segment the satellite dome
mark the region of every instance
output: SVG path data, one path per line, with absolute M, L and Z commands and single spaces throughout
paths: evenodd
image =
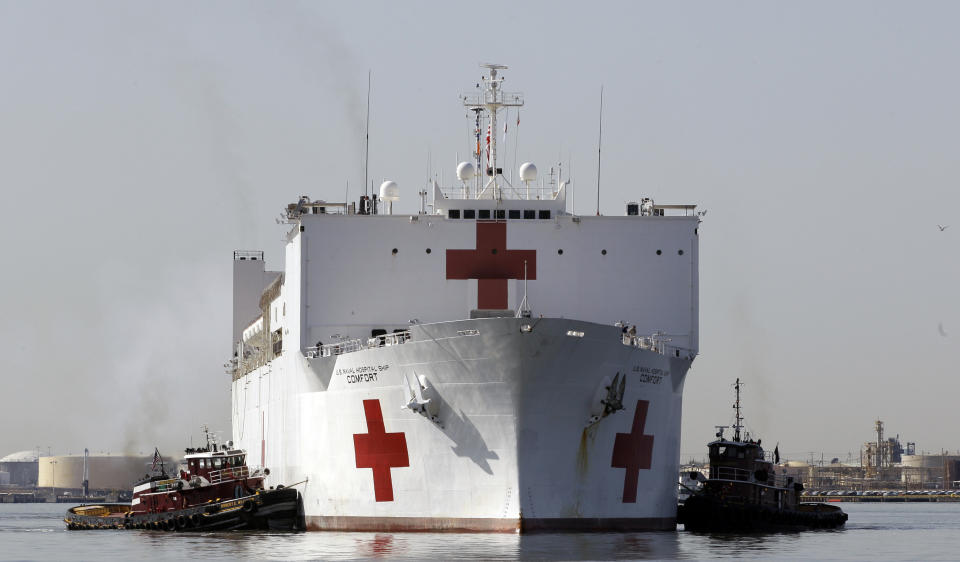
M 398 185 L 393 181 L 384 181 L 380 187 L 380 199 L 384 201 L 390 201 L 390 202 L 399 200 L 399 194 L 400 194 Z
M 519 169 L 520 177 L 522 181 L 535 181 L 537 178 L 537 168 L 533 163 L 527 162 L 521 165 Z
M 462 162 L 458 164 L 456 171 L 458 179 L 462 181 L 468 181 L 475 176 L 475 168 L 473 164 L 469 162 Z

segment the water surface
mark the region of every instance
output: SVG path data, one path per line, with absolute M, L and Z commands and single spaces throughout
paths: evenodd
M 960 503 L 840 504 L 851 515 L 846 527 L 840 530 L 754 535 L 697 534 L 685 532 L 544 534 L 378 533 L 315 533 L 283 534 L 259 532 L 184 534 L 155 531 L 65 531 L 62 519 L 66 504 L 0 504 L 0 560 L 94 560 L 133 559 L 166 560 L 199 559 L 398 559 L 402 560 L 453 559 L 513 560 L 518 559 L 714 559 L 718 558 L 791 559 L 905 560 L 960 559 Z

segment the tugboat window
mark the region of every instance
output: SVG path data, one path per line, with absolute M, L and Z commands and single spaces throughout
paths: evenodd
M 500 219 L 504 219 L 505 217 L 505 210 L 501 209 L 497 209 L 496 211 L 495 209 L 495 218 L 499 220 Z
M 460 210 L 456 210 L 452 209 L 448 211 L 448 218 L 453 219 L 459 219 L 460 217 Z
M 480 209 L 479 212 L 478 218 L 482 220 L 485 219 L 490 219 L 490 210 L 488 209 Z
M 551 214 L 550 210 L 540 210 L 539 213 L 539 219 L 550 219 L 551 215 Z
M 476 217 L 476 211 L 473 209 L 467 209 L 463 211 L 463 218 L 466 219 L 475 219 Z
M 534 210 L 524 210 L 523 213 L 523 218 L 526 219 L 535 219 L 536 217 L 536 211 Z
M 521 217 L 521 211 L 519 210 L 509 210 L 509 214 L 508 215 L 510 219 L 520 219 Z

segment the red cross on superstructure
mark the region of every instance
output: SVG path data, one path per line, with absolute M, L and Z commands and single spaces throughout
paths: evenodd
M 368 434 L 353 434 L 357 468 L 373 468 L 375 501 L 394 501 L 391 471 L 391 467 L 409 467 L 409 460 L 405 436 L 402 432 L 386 433 L 379 399 L 363 401 Z
M 622 503 L 636 503 L 640 469 L 650 469 L 654 439 L 653 435 L 643 435 L 644 427 L 650 401 L 638 400 L 631 431 L 630 433 L 617 433 L 613 449 L 612 468 L 626 468 L 624 480 L 623 495 Z
M 524 279 L 524 262 L 526 262 L 526 279 L 536 280 L 536 250 L 506 250 L 506 222 L 492 222 L 476 221 L 476 250 L 446 250 L 446 279 L 478 279 L 478 309 L 489 309 L 502 310 L 508 307 L 508 279 Z

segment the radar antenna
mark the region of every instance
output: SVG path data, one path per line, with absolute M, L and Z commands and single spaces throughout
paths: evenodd
M 742 423 L 743 419 L 741 415 L 740 396 L 740 389 L 742 384 L 738 377 L 735 384 L 736 400 L 733 406 L 736 412 L 734 428 L 734 441 L 738 442 L 741 441 L 741 430 L 743 426 Z

